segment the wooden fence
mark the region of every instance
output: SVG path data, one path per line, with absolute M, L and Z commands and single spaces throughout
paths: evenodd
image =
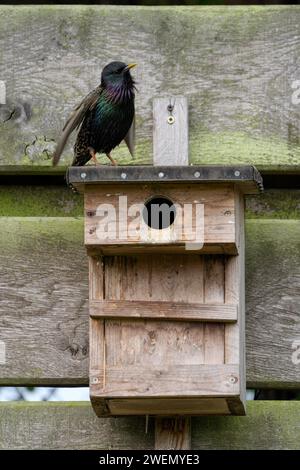
M 0 385 L 88 385 L 88 287 L 87 260 L 83 244 L 82 198 L 68 190 L 55 176 L 64 174 L 65 166 L 52 169 L 50 156 L 65 117 L 82 96 L 97 84 L 104 64 L 116 58 L 137 62 L 137 157 L 133 164 L 152 163 L 152 98 L 159 95 L 183 94 L 188 97 L 190 108 L 190 154 L 192 163 L 254 163 L 270 181 L 264 195 L 247 198 L 246 245 L 246 291 L 247 387 L 300 389 L 300 340 L 299 317 L 300 295 L 300 194 L 299 190 L 300 158 L 300 100 L 297 95 L 300 77 L 300 6 L 242 7 L 216 7 L 2 6 L 0 10 L 0 83 L 5 82 L 6 102 L 0 105 L 0 340 L 5 356 L 0 364 Z M 106 448 L 151 448 L 154 433 L 144 434 L 144 420 L 132 418 L 98 420 L 93 414 L 88 404 L 0 404 L 0 448 Z M 259 403 L 249 403 L 249 415 L 245 418 L 196 418 L 193 423 L 193 448 L 297 448 L 299 436 L 299 403 Z M 120 163 L 132 163 L 122 145 L 114 154 Z M 63 165 L 71 161 L 71 145 L 64 154 Z M 276 190 L 272 185 L 272 175 L 276 175 Z

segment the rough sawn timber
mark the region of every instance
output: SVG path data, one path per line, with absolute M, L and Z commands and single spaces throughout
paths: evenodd
M 94 413 L 89 403 L 78 402 L 64 403 L 60 402 L 44 403 L 17 402 L 0 404 L 0 449 L 93 449 L 97 450 L 154 449 L 154 431 L 153 420 L 149 419 L 148 431 L 146 433 L 146 421 L 144 417 L 136 418 L 132 417 L 99 419 Z M 247 403 L 247 416 L 237 417 L 206 417 L 192 418 L 192 449 L 229 449 L 299 449 L 300 433 L 300 407 L 299 401 L 253 401 Z
M 192 6 L 134 7 L 128 6 L 36 5 L 32 6 L 0 6 L 0 79 L 6 82 L 7 105 L 0 105 L 0 165 L 32 165 L 32 171 L 38 166 L 50 167 L 52 153 L 63 124 L 73 107 L 100 82 L 101 68 L 115 58 L 139 63 L 134 75 L 138 82 L 137 105 L 137 149 L 135 163 L 152 163 L 152 101 L 154 97 L 184 94 L 189 102 L 189 147 L 191 163 L 254 164 L 259 168 L 294 167 L 300 164 L 299 136 L 300 132 L 300 109 L 298 92 L 300 45 L 300 5 L 246 6 Z M 128 150 L 123 144 L 114 154 L 120 163 L 132 163 Z M 71 162 L 71 140 L 62 160 L 63 165 Z

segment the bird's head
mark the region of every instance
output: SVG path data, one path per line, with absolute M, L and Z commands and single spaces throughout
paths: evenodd
M 112 87 L 121 88 L 119 87 L 134 88 L 134 81 L 130 73 L 131 69 L 137 65 L 132 63 L 131 64 L 127 64 L 118 61 L 114 61 L 105 66 L 102 72 L 101 79 L 101 84 L 104 88 L 108 87 Z

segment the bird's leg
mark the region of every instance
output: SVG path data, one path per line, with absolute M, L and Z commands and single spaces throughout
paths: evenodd
M 99 165 L 99 161 L 98 163 L 95 150 L 91 147 L 88 148 L 88 149 L 92 159 L 95 164 L 95 165 Z
M 118 165 L 115 159 L 113 159 L 113 157 L 109 154 L 111 153 L 107 153 L 106 155 L 109 159 L 111 162 L 113 166 L 117 166 Z

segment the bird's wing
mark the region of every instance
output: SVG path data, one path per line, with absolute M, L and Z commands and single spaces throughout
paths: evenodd
M 86 115 L 90 111 L 94 108 L 102 91 L 102 87 L 98 85 L 98 87 L 88 94 L 74 110 L 72 114 L 71 114 L 63 128 L 62 134 L 57 144 L 55 151 L 53 155 L 53 164 L 54 166 L 58 164 L 61 155 L 63 151 L 67 141 L 70 135 L 74 130 L 80 126 Z
M 135 117 L 134 117 L 130 128 L 124 139 L 129 150 L 129 151 L 134 159 L 135 143 Z

